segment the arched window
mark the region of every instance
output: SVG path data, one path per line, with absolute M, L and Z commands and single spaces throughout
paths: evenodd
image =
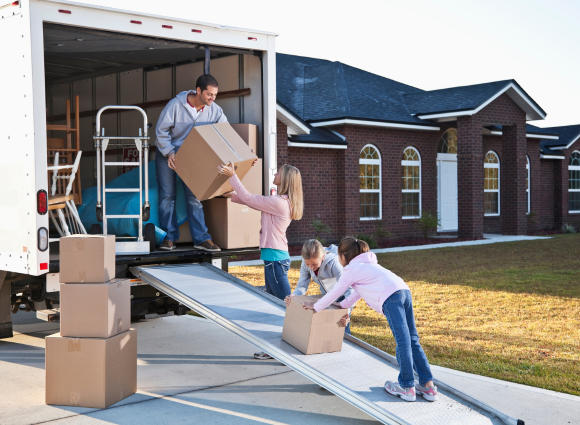
M 421 206 L 421 165 L 419 152 L 414 147 L 407 147 L 403 153 L 402 162 L 402 218 L 417 218 L 420 216 Z
M 360 208 L 360 220 L 381 219 L 382 215 L 381 184 L 381 164 L 380 155 L 378 149 L 371 145 L 367 145 L 360 151 L 359 162 Z
M 529 158 L 530 157 L 526 156 L 527 161 L 526 166 L 526 182 L 527 202 L 527 213 L 529 214 L 531 210 L 531 205 L 530 192 L 531 194 L 530 187 L 531 176 L 530 173 L 530 163 Z
M 580 151 L 575 151 L 571 154 L 568 170 L 569 168 L 569 212 L 576 213 L 580 213 Z
M 500 214 L 500 196 L 499 198 L 500 190 L 499 159 L 496 153 L 490 150 L 486 155 L 484 162 L 484 211 L 486 216 L 495 216 Z
M 451 154 L 457 154 L 457 130 L 453 128 L 450 128 L 441 136 L 438 148 L 438 153 Z

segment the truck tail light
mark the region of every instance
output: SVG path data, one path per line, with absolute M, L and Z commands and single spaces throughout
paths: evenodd
M 67 14 L 71 14 L 73 13 L 69 10 L 59 9 L 58 12 L 60 13 Z
M 40 263 L 40 270 L 48 270 L 48 263 Z
M 38 249 L 43 252 L 47 250 L 48 249 L 49 241 L 49 234 L 47 228 L 43 227 L 42 227 L 38 229 Z
M 38 214 L 43 215 L 47 213 L 48 207 L 48 196 L 46 191 L 44 190 L 39 190 L 37 193 L 37 210 Z
M 20 2 L 19 1 L 15 1 L 11 3 L 11 6 L 19 6 Z

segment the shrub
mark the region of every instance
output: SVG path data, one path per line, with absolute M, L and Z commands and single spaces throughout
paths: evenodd
M 573 225 L 569 224 L 564 224 L 562 227 L 562 232 L 565 233 L 577 233 L 577 231 L 575 227 Z
M 378 245 L 376 241 L 372 236 L 361 234 L 357 235 L 356 234 L 356 238 L 366 242 L 372 250 L 378 247 Z
M 536 213 L 534 212 L 530 212 L 527 216 L 527 225 L 528 233 L 533 234 L 535 234 L 538 230 L 538 218 Z
M 421 212 L 421 216 L 418 221 L 417 225 L 421 231 L 424 237 L 427 238 L 431 233 L 435 232 L 440 225 L 440 219 L 437 214 L 433 215 L 429 210 L 425 210 Z
M 376 220 L 374 221 L 375 227 L 375 231 L 372 236 L 374 237 L 377 242 L 379 242 L 391 236 L 390 232 L 385 230 L 384 227 L 384 222 L 381 220 Z
M 313 218 L 311 224 L 314 229 L 315 235 L 315 239 L 317 239 L 322 245 L 326 245 L 326 241 L 323 237 L 322 239 L 322 234 L 327 234 L 332 232 L 332 229 L 320 219 L 320 215 L 318 215 L 318 218 Z

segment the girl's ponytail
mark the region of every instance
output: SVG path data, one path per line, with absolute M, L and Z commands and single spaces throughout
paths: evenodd
M 359 255 L 370 251 L 369 245 L 365 241 L 357 239 L 353 237 L 344 237 L 340 242 L 338 248 L 338 254 L 345 257 L 345 262 L 347 266 L 352 259 Z

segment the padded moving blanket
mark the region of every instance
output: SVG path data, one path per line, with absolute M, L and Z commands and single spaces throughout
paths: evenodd
M 114 193 L 107 193 L 106 206 L 108 215 L 119 214 L 138 214 L 141 207 L 139 193 Z M 149 178 L 149 186 L 150 220 L 144 223 L 153 223 L 156 227 L 156 242 L 159 246 L 167 233 L 159 227 L 158 198 L 158 189 L 156 177 L 155 162 L 151 160 L 148 164 Z M 96 218 L 97 186 L 82 190 L 83 204 L 78 207 L 80 217 L 83 224 L 88 231 L 93 224 L 99 223 Z M 138 219 L 108 219 L 108 234 L 113 234 L 117 236 L 138 236 Z M 107 188 L 139 188 L 139 170 L 137 166 L 131 171 L 121 175 L 107 184 Z M 177 176 L 176 216 L 179 226 L 187 220 L 187 214 L 182 180 Z M 145 197 L 143 192 L 143 202 Z

